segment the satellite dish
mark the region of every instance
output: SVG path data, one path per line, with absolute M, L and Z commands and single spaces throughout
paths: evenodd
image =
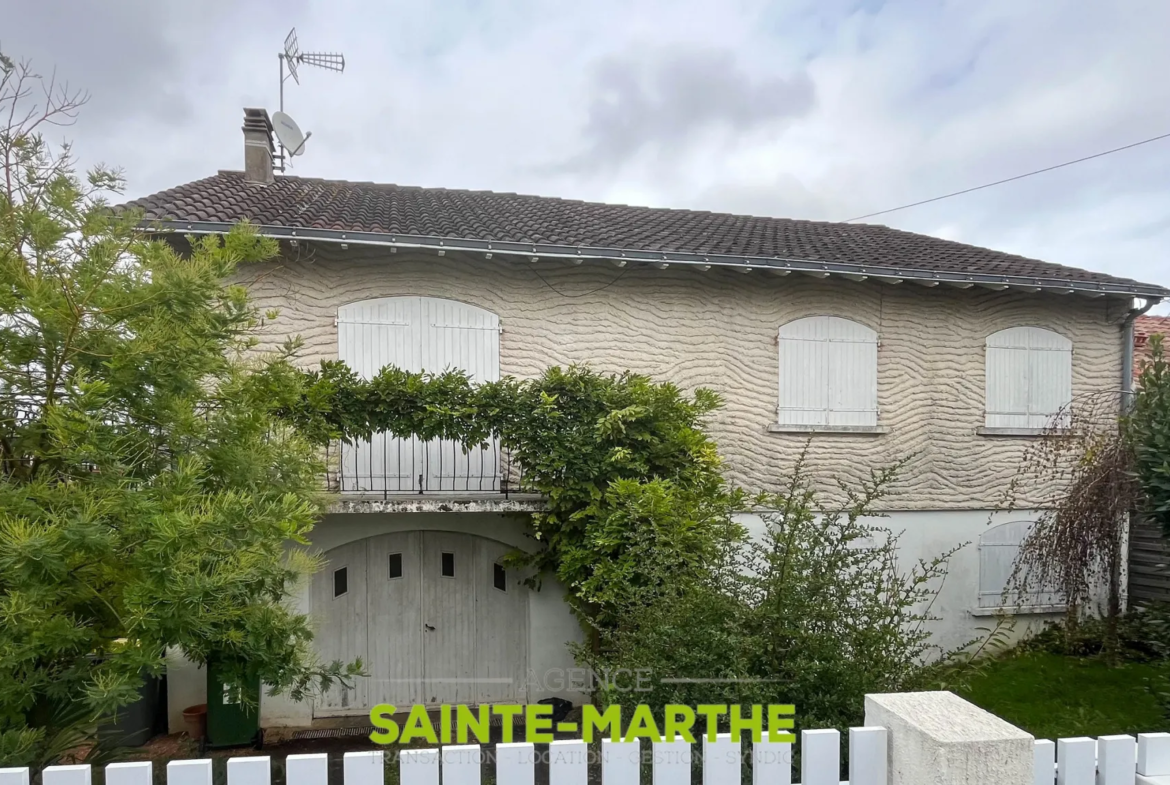
M 281 144 L 291 157 L 303 154 L 304 146 L 311 134 L 303 134 L 298 125 L 289 114 L 278 111 L 271 118 L 273 125 L 274 132 Z

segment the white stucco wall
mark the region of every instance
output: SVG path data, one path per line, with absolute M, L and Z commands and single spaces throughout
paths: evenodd
M 928 624 L 933 643 L 945 651 L 953 650 L 982 635 L 997 622 L 995 617 L 979 609 L 979 536 L 991 526 L 1016 520 L 1036 520 L 1038 511 L 996 512 L 989 510 L 935 511 L 891 511 L 871 522 L 900 536 L 899 569 L 908 570 L 920 559 L 930 560 L 959 545 L 963 546 L 951 557 L 946 578 L 934 587 L 939 590 L 930 613 L 939 619 Z M 416 530 L 452 531 L 486 537 L 528 550 L 533 542 L 526 536 L 523 516 L 477 513 L 374 513 L 327 515 L 313 532 L 313 547 L 323 552 L 350 542 L 385 533 Z M 546 579 L 541 590 L 529 592 L 529 701 L 558 696 L 579 703 L 587 696 L 571 690 L 575 665 L 566 642 L 583 640 L 582 630 L 563 600 L 563 588 L 554 580 Z M 172 732 L 182 730 L 181 709 L 205 700 L 203 671 L 174 655 L 169 666 L 169 712 Z M 313 710 L 308 703 L 295 703 L 285 697 L 262 696 L 261 722 L 265 727 L 310 725 Z M 1058 613 L 1020 615 L 1016 617 L 1013 638 L 1037 629 L 1045 622 L 1060 618 Z M 761 537 L 765 524 L 761 515 L 740 515 L 739 519 L 753 537 Z M 296 600 L 299 609 L 311 613 L 307 585 Z
M 521 378 L 535 377 L 549 366 L 584 362 L 606 372 L 634 371 L 691 390 L 702 385 L 722 394 L 725 404 L 710 424 L 731 480 L 749 489 L 776 489 L 810 441 L 806 435 L 768 432 L 777 415 L 779 367 L 777 340 L 779 326 L 801 317 L 827 315 L 850 318 L 877 332 L 878 423 L 889 431 L 879 435 L 816 435 L 807 446 L 807 468 L 828 493 L 836 489 L 831 477 L 865 478 L 871 469 L 907 459 L 884 509 L 989 509 L 1002 503 L 1003 489 L 1017 472 L 1030 439 L 978 436 L 975 430 L 984 424 L 984 357 L 986 336 L 1009 327 L 1029 325 L 1052 329 L 1072 342 L 1072 389 L 1074 396 L 1119 389 L 1121 353 L 1120 302 L 1112 298 L 912 285 L 737 272 L 714 267 L 707 271 L 672 266 L 666 270 L 634 265 L 621 269 L 602 263 L 531 262 L 457 254 L 388 253 L 386 249 L 303 244 L 275 262 L 242 268 L 237 275 L 263 309 L 278 308 L 280 316 L 261 330 L 262 345 L 273 348 L 295 334 L 304 338 L 303 361 L 310 365 L 338 357 L 336 318 L 340 305 L 373 298 L 409 295 L 454 299 L 480 307 L 500 316 L 500 373 Z
M 193 663 L 176 650 L 169 650 L 166 657 L 167 669 L 167 707 L 169 732 L 173 733 L 185 730 L 182 713 L 186 708 L 206 703 L 206 678 L 204 670 Z
M 979 608 L 979 536 L 993 526 L 1013 521 L 1036 520 L 1041 514 L 1037 511 L 1000 512 L 989 510 L 967 510 L 963 511 L 889 511 L 882 517 L 867 521 L 877 527 L 886 529 L 899 538 L 898 564 L 900 572 L 908 572 L 921 560 L 929 561 L 957 547 L 958 551 L 949 559 L 946 577 L 932 586 L 937 593 L 929 612 L 939 620 L 928 623 L 927 628 L 932 634 L 931 643 L 946 651 L 951 651 L 985 635 L 996 623 L 995 613 Z M 1016 616 L 1011 637 L 1016 639 L 1041 627 L 1044 622 L 1059 619 L 1060 613 L 1027 613 Z M 764 530 L 764 519 L 758 515 L 742 515 L 739 520 L 753 537 L 760 538 Z
M 523 550 L 532 550 L 533 542 L 525 533 L 525 516 L 484 513 L 371 513 L 371 514 L 327 514 L 312 532 L 311 546 L 314 551 L 325 553 L 344 544 L 382 534 L 418 530 L 458 532 L 493 539 Z M 558 675 L 576 668 L 566 643 L 584 640 L 581 628 L 565 603 L 563 586 L 554 579 L 545 578 L 540 591 L 528 590 L 529 633 L 529 658 L 528 700 L 533 702 L 550 697 L 561 697 L 578 703 L 585 699 L 584 695 L 566 688 L 556 689 Z M 169 722 L 172 733 L 183 730 L 182 709 L 206 701 L 205 673 L 174 653 L 168 660 L 168 704 Z M 265 727 L 310 725 L 312 719 L 312 708 L 309 702 L 296 703 L 285 696 L 267 696 L 261 696 L 261 724 Z M 305 582 L 294 602 L 298 610 L 312 615 L 309 582 Z

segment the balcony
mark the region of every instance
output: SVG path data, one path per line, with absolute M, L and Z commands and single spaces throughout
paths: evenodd
M 525 483 L 523 468 L 495 440 L 485 446 L 466 449 L 459 443 L 443 440 L 424 442 L 416 438 L 400 438 L 376 433 L 370 440 L 352 444 L 334 443 L 327 457 L 328 489 L 339 496 L 331 511 L 338 512 L 524 512 L 545 509 L 543 497 Z

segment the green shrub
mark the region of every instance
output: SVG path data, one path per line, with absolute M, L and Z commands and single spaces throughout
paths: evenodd
M 1119 618 L 1117 628 L 1118 660 L 1128 662 L 1153 662 L 1170 658 L 1170 606 L 1163 604 L 1151 604 L 1138 607 Z M 1093 657 L 1105 654 L 1108 633 L 1106 620 L 1094 616 L 1081 620 L 1070 630 L 1065 622 L 1050 622 L 1039 632 L 1020 643 L 1017 648 L 1020 652 L 1039 651 L 1071 657 Z
M 865 693 L 905 690 L 918 684 L 932 649 L 925 626 L 935 583 L 943 577 L 948 554 L 901 572 L 897 563 L 898 535 L 872 522 L 874 505 L 884 495 L 898 467 L 875 473 L 858 491 L 845 488 L 845 504 L 821 514 L 819 500 L 799 465 L 784 491 L 755 499 L 767 528 L 762 540 L 740 542 L 728 537 L 717 544 L 718 557 L 702 575 L 670 583 L 648 601 L 626 604 L 620 625 L 600 631 L 601 649 L 578 648 L 577 655 L 599 673 L 651 671 L 647 692 L 631 692 L 632 681 L 611 686 L 600 696 L 603 703 L 647 704 L 660 711 L 664 705 L 795 703 L 799 727 L 846 727 L 862 723 Z

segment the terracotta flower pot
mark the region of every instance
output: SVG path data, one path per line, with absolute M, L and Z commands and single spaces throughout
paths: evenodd
M 207 704 L 199 704 L 183 710 L 182 714 L 188 735 L 194 740 L 198 741 L 205 738 L 207 729 Z

